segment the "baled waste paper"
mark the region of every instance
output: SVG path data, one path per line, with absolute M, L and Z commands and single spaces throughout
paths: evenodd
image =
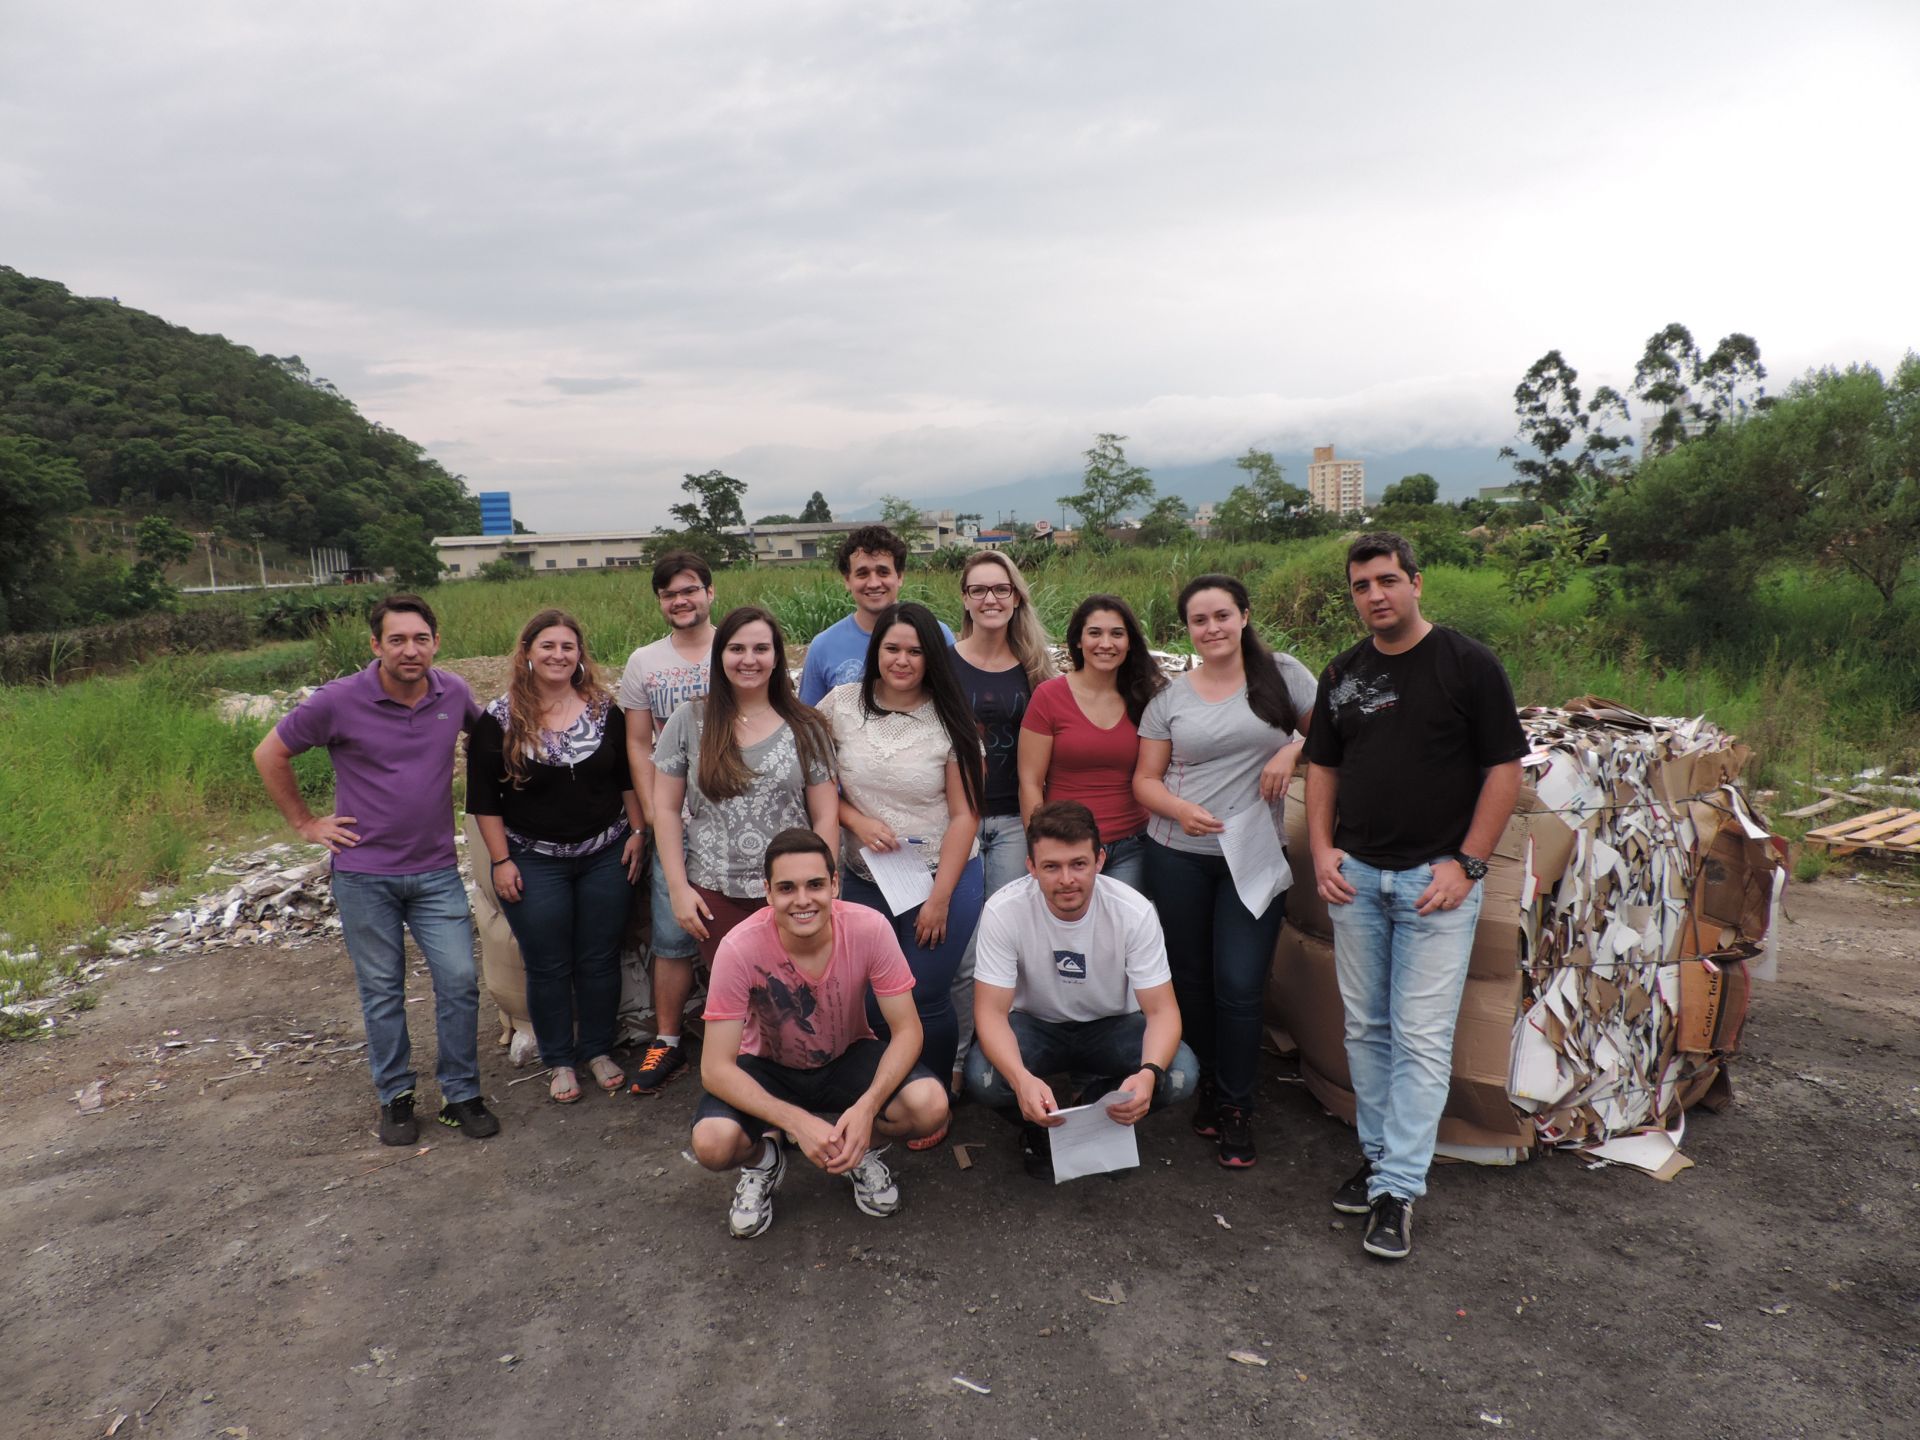
M 1688 1107 L 1727 1099 L 1726 1060 L 1737 1051 L 1752 981 L 1771 979 L 1777 958 L 1772 928 L 1786 880 L 1785 843 L 1768 831 L 1737 782 L 1750 753 L 1708 720 L 1646 717 L 1594 696 L 1519 712 L 1530 745 L 1520 797 L 1490 861 L 1454 1044 L 1452 1081 L 1440 1129 L 1441 1154 L 1481 1162 L 1512 1163 L 1539 1146 L 1564 1146 L 1667 1178 L 1687 1164 L 1679 1149 Z M 1298 1044 L 1304 1081 L 1326 1108 L 1351 1123 L 1354 1111 L 1328 909 L 1315 892 L 1301 781 L 1288 808 L 1288 839 L 1296 876 L 1268 990 L 1269 1018 Z

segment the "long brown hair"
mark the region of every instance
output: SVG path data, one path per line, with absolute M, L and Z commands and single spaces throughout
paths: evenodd
M 961 567 L 960 582 L 963 593 L 973 570 L 988 565 L 999 566 L 1007 576 L 1017 603 L 1008 624 L 1008 644 L 1027 676 L 1030 690 L 1056 674 L 1050 642 L 1033 606 L 1031 595 L 1024 576 L 1011 557 L 998 551 L 983 549 L 969 556 Z M 972 610 L 964 610 L 959 638 L 963 640 L 972 635 L 975 625 Z
M 1082 645 L 1083 630 L 1094 612 L 1105 610 L 1118 616 L 1128 637 L 1128 649 L 1116 676 L 1116 687 L 1123 700 L 1129 719 L 1137 726 L 1148 703 L 1168 682 L 1151 650 L 1137 617 L 1123 598 L 1109 593 L 1095 593 L 1082 600 L 1070 617 L 1066 631 L 1066 643 L 1074 671 L 1084 670 L 1086 661 Z
M 580 623 L 568 613 L 556 608 L 539 611 L 522 628 L 513 654 L 507 691 L 509 713 L 504 738 L 504 760 L 507 777 L 517 789 L 526 783 L 537 748 L 541 709 L 537 683 L 531 669 L 531 646 L 542 631 L 556 626 L 570 629 L 578 642 L 580 659 L 573 678 L 573 688 L 591 710 L 611 704 L 611 694 L 597 673 Z
M 1298 712 L 1273 654 L 1251 619 L 1249 594 L 1243 583 L 1234 577 L 1218 573 L 1196 576 L 1179 592 L 1178 607 L 1183 623 L 1188 621 L 1187 607 L 1192 598 L 1202 591 L 1217 588 L 1227 593 L 1246 619 L 1240 637 L 1240 647 L 1249 709 L 1268 726 L 1287 731 L 1298 730 Z
M 788 670 L 783 632 L 774 615 L 758 606 L 741 606 L 729 612 L 717 626 L 711 652 L 709 692 L 704 700 L 691 702 L 702 706 L 697 783 L 708 798 L 727 799 L 745 794 L 759 777 L 744 759 L 735 729 L 738 707 L 731 680 L 725 674 L 723 659 L 728 642 L 746 625 L 756 622 L 766 623 L 772 637 L 773 665 L 767 688 L 771 707 L 793 732 L 803 772 L 822 765 L 833 768 L 833 750 L 830 731 L 818 712 L 798 701 Z

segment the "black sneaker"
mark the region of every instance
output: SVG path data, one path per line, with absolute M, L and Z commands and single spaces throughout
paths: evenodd
M 1050 1139 L 1046 1127 L 1023 1121 L 1020 1133 L 1024 1169 L 1029 1176 L 1052 1184 L 1055 1178 L 1051 1154 Z
M 487 1108 L 483 1100 L 477 1096 L 470 1099 L 444 1103 L 437 1117 L 440 1124 L 456 1129 L 467 1139 L 483 1139 L 498 1135 L 500 1128 L 499 1121 Z
M 1363 1242 L 1363 1249 L 1369 1254 L 1385 1260 L 1405 1259 L 1411 1251 L 1411 1219 L 1413 1202 L 1384 1193 L 1371 1207 L 1371 1215 Z
M 1224 1167 L 1235 1169 L 1251 1168 L 1257 1161 L 1250 1112 L 1243 1107 L 1221 1104 L 1217 1106 L 1218 1124 L 1218 1163 Z
M 657 1093 L 684 1071 L 686 1063 L 684 1038 L 679 1045 L 671 1046 L 655 1043 L 646 1047 L 641 1063 L 628 1087 L 630 1095 L 649 1095 Z
M 1217 1091 L 1211 1077 L 1204 1077 L 1199 1081 L 1196 1091 L 1195 1107 L 1191 1123 L 1195 1134 L 1208 1139 L 1217 1139 L 1220 1133 L 1219 1127 Z
M 1344 1214 L 1361 1215 L 1370 1213 L 1372 1207 L 1369 1195 L 1369 1183 L 1374 1172 L 1372 1161 L 1363 1161 L 1361 1167 L 1337 1188 L 1333 1195 L 1332 1204 L 1335 1210 Z
M 391 1146 L 410 1146 L 417 1143 L 419 1136 L 418 1124 L 414 1113 L 415 1091 L 407 1090 L 395 1096 L 393 1100 L 379 1105 L 379 1136 L 381 1143 Z

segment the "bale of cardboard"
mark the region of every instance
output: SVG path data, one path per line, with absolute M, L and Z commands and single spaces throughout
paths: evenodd
M 1452 1082 L 1439 1133 L 1442 1154 L 1496 1163 L 1522 1158 L 1537 1145 L 1568 1146 L 1668 1178 L 1687 1163 L 1678 1151 L 1687 1107 L 1727 1097 L 1726 1060 L 1737 1050 L 1752 979 L 1772 978 L 1772 923 L 1786 879 L 1784 843 L 1768 832 L 1736 781 L 1750 753 L 1707 720 L 1648 717 L 1594 696 L 1519 712 L 1530 747 L 1521 794 L 1491 858 L 1455 1039 Z M 1287 809 L 1287 840 L 1295 874 L 1268 991 L 1268 1020 L 1297 1044 L 1303 1079 L 1325 1108 L 1352 1123 L 1354 1112 L 1328 910 L 1315 891 L 1301 780 L 1296 780 Z

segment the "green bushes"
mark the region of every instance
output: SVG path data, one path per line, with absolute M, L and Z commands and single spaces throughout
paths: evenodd
M 172 613 L 155 613 L 113 623 L 55 631 L 0 636 L 0 684 L 13 685 L 59 681 L 160 656 L 182 652 L 245 648 L 255 643 L 261 630 L 252 616 L 237 610 L 208 608 Z

